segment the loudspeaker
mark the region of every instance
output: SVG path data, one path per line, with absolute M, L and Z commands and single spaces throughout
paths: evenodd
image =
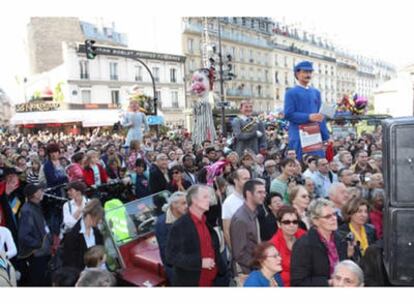
M 383 168 L 386 197 L 386 203 L 394 207 L 414 207 L 414 117 L 408 117 L 384 120 L 382 124 L 383 130 Z
M 414 208 L 388 208 L 384 215 L 384 264 L 387 271 L 389 281 L 394 285 L 403 285 L 414 286 Z

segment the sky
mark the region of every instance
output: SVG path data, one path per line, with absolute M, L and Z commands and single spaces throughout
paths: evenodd
M 75 16 L 84 19 L 100 17 L 107 21 L 114 21 L 118 31 L 128 33 L 129 47 L 138 50 L 181 54 L 181 16 L 265 16 L 284 21 L 289 24 L 300 24 L 304 27 L 326 35 L 337 44 L 362 55 L 375 57 L 393 64 L 399 68 L 414 63 L 414 43 L 411 32 L 414 27 L 414 19 L 411 15 L 413 11 L 409 1 L 404 0 L 382 1 L 349 0 L 345 1 L 321 0 L 286 0 L 282 1 L 276 0 L 245 0 L 231 1 L 215 0 L 200 2 L 185 0 L 168 1 L 164 0 L 127 1 L 123 0 L 112 1 L 82 0 L 65 1 L 38 0 L 28 2 L 15 0 L 2 12 L 8 12 L 0 18 L 0 27 L 2 42 L 0 49 L 0 85 L 13 100 L 20 99 L 22 88 L 16 81 L 28 75 L 28 60 L 26 40 L 26 28 L 31 16 Z

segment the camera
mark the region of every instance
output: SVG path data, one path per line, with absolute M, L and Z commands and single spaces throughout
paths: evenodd
M 351 244 L 354 240 L 354 234 L 351 232 L 350 232 L 345 236 L 345 240 L 348 242 L 351 242 Z

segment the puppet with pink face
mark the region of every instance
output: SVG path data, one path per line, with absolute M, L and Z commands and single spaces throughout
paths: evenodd
M 194 111 L 194 120 L 192 136 L 193 142 L 197 145 L 201 145 L 204 140 L 209 140 L 213 143 L 216 138 L 216 132 L 214 126 L 212 107 L 214 104 L 214 100 L 212 91 L 214 78 L 214 69 L 200 69 L 195 71 L 192 77 L 192 83 L 191 88 L 193 93 L 194 93 L 200 98 L 195 104 L 193 109 Z

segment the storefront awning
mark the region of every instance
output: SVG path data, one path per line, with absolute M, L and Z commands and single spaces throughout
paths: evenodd
M 113 109 L 107 109 L 103 110 L 67 110 L 57 111 L 35 112 L 16 113 L 11 119 L 10 123 L 15 125 L 34 124 L 63 123 L 81 123 L 85 127 L 110 126 L 119 121 L 119 110 Z

